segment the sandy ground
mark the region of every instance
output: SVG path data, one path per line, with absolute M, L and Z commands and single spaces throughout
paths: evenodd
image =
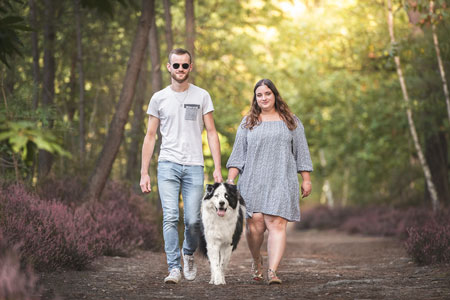
M 409 259 L 401 242 L 396 239 L 355 235 L 332 231 L 301 231 L 289 230 L 286 253 L 278 271 L 279 277 L 284 281 L 280 286 L 269 285 L 265 282 L 253 282 L 250 278 L 251 259 L 247 247 L 244 236 L 232 257 L 226 276 L 227 286 L 215 286 L 209 284 L 209 269 L 207 259 L 197 259 L 199 270 L 196 280 L 192 281 L 183 280 L 177 285 L 164 284 L 163 279 L 167 274 L 167 270 L 164 253 L 145 251 L 138 251 L 131 257 L 102 257 L 96 260 L 90 269 L 85 271 L 65 271 L 41 274 L 42 290 L 40 296 L 44 299 L 52 299 L 56 296 L 60 299 L 74 300 L 85 299 L 109 299 L 113 300 L 144 299 L 316 299 L 450 299 L 450 266 L 418 266 Z M 264 264 L 268 265 L 266 256 Z

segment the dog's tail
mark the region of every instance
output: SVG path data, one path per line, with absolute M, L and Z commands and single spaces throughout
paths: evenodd
M 197 251 L 203 256 L 207 258 L 207 248 L 206 239 L 205 239 L 203 223 L 201 222 L 200 221 L 199 239 L 198 249 Z

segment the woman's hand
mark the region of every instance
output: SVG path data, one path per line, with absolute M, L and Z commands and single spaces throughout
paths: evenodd
M 307 180 L 304 180 L 301 185 L 302 198 L 309 196 L 312 190 L 312 185 L 311 181 Z

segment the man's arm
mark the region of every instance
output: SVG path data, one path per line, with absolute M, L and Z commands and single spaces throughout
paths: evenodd
M 151 115 L 149 117 L 147 131 L 144 140 L 142 150 L 141 169 L 141 173 L 140 186 L 143 193 L 149 193 L 151 190 L 151 182 L 149 173 L 149 169 L 150 163 L 154 150 L 156 138 L 157 129 L 159 125 L 160 121 L 159 119 Z
M 222 182 L 223 180 L 221 172 L 221 161 L 220 144 L 217 132 L 215 126 L 212 111 L 203 116 L 204 123 L 207 133 L 207 137 L 210 150 L 212 154 L 213 159 L 215 168 L 213 175 L 215 182 Z

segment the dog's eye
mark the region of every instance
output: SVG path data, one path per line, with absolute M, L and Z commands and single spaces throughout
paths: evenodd
M 224 196 L 228 201 L 229 197 L 229 196 L 226 192 Z

